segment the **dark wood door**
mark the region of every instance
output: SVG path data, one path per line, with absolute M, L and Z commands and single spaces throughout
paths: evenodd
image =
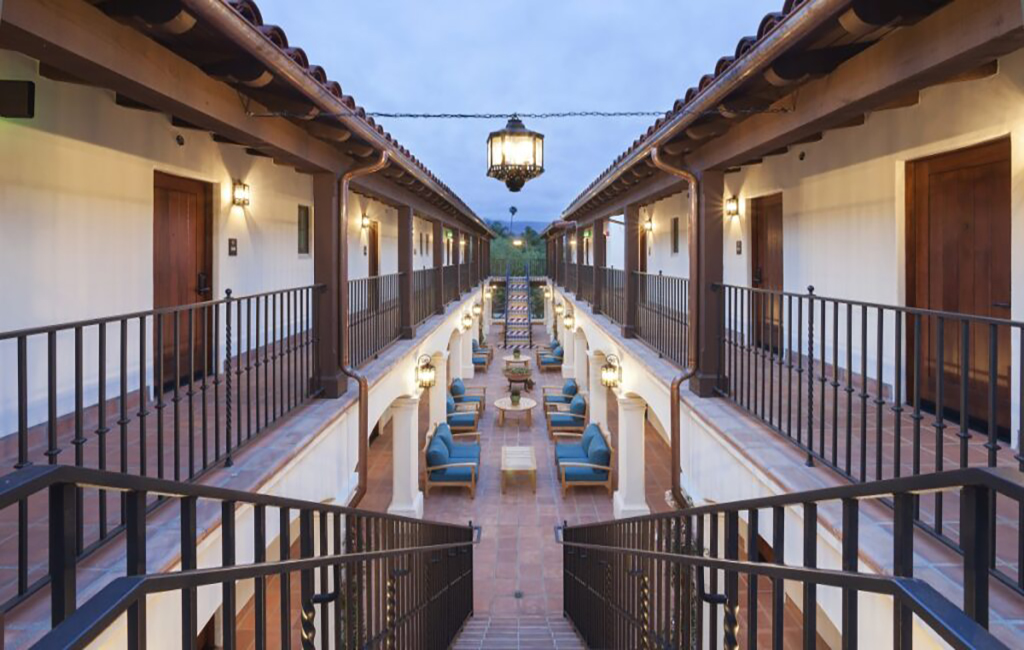
M 750 209 L 752 232 L 751 256 L 752 260 L 752 287 L 775 292 L 783 292 L 783 198 L 782 193 L 750 200 Z M 778 344 L 782 330 L 782 297 L 769 294 L 755 294 L 751 304 L 751 321 L 757 345 L 772 347 Z
M 153 239 L 154 307 L 158 309 L 188 305 L 212 299 L 212 193 L 209 184 L 156 172 L 154 183 L 154 220 Z M 154 322 L 154 358 L 164 365 L 155 368 L 166 384 L 187 377 L 194 362 L 197 372 L 204 368 L 203 323 L 211 314 L 195 313 L 189 338 L 190 313 L 186 311 L 160 317 L 163 340 L 157 341 L 158 324 Z M 174 337 L 174 323 L 178 320 L 178 338 Z M 212 344 L 204 347 L 212 353 Z
M 908 163 L 907 255 L 908 303 L 913 307 L 1006 319 L 1010 319 L 1010 258 L 1011 188 L 1010 143 L 1008 139 Z M 938 347 L 938 318 L 930 317 L 923 323 L 921 340 L 922 364 L 920 388 L 923 405 L 933 411 L 937 408 L 937 382 L 940 371 L 943 379 L 942 402 L 945 416 L 959 420 L 961 409 L 961 390 L 966 370 L 968 419 L 973 427 L 988 428 L 992 328 L 983 323 L 969 324 L 969 342 L 965 365 L 961 344 L 962 323 L 951 319 L 944 324 L 941 365 Z M 1000 326 L 995 329 L 995 385 L 996 421 L 1002 436 L 1009 434 L 1010 408 L 1011 334 L 1009 327 Z M 906 366 L 913 372 L 913 333 L 908 323 L 911 339 Z

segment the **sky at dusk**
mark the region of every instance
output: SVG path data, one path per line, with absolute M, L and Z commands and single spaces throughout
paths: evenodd
M 525 0 L 515 3 L 476 0 L 258 0 L 265 23 L 283 26 L 291 45 L 304 48 L 312 63 L 318 64 L 369 112 L 440 112 L 665 111 L 725 55 L 732 55 L 741 36 L 754 34 L 765 13 L 780 10 L 784 0 Z M 527 127 L 545 134 L 545 174 L 514 195 L 501 183 L 486 176 L 486 139 L 489 132 L 504 127 L 504 120 L 435 120 L 381 119 L 381 123 L 484 219 L 508 219 L 508 206 L 518 206 L 517 220 L 547 222 L 558 217 L 568 204 L 655 120 L 651 117 L 526 120 Z

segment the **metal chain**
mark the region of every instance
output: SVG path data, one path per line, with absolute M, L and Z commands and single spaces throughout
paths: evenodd
M 363 114 L 367 117 L 394 119 L 478 120 L 510 119 L 514 117 L 532 119 L 558 119 L 581 118 L 660 117 L 668 115 L 671 111 L 606 111 L 588 110 L 582 111 L 533 112 L 518 113 L 498 112 L 463 113 L 449 112 L 428 113 L 367 111 Z M 310 114 L 285 111 L 278 111 L 257 113 L 246 110 L 248 117 L 281 117 L 301 119 L 308 119 Z M 748 115 L 792 112 L 792 108 L 768 108 L 766 109 L 729 109 L 729 113 L 735 115 Z M 318 112 L 316 117 L 356 117 L 360 114 L 353 110 L 336 112 Z M 717 116 L 722 115 L 718 110 L 700 112 L 701 116 Z M 684 114 L 694 114 L 694 111 L 683 111 Z

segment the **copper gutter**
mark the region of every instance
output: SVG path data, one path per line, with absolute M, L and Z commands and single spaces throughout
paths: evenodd
M 192 13 L 264 64 L 276 77 L 285 80 L 308 98 L 320 112 L 336 115 L 338 120 L 355 135 L 368 143 L 375 149 L 389 153 L 399 167 L 433 192 L 450 203 L 493 238 L 495 232 L 461 200 L 403 154 L 394 143 L 357 115 L 338 98 L 270 41 L 268 37 L 250 24 L 223 0 L 180 0 Z
M 568 219 L 583 206 L 607 188 L 623 173 L 647 157 L 657 148 L 667 143 L 704 113 L 715 110 L 740 86 L 756 75 L 761 74 L 782 54 L 851 4 L 852 0 L 808 0 L 778 25 L 739 60 L 720 75 L 689 104 L 662 123 L 645 141 L 615 164 L 595 184 L 572 203 L 562 214 L 562 219 Z
M 342 258 L 342 267 L 344 271 L 344 280 L 341 284 L 341 297 L 339 301 L 340 316 L 338 320 L 340 329 L 339 338 L 342 342 L 342 359 L 341 368 L 343 373 L 358 382 L 359 398 L 358 414 L 359 432 L 359 439 L 357 469 L 358 479 L 357 487 L 348 505 L 354 508 L 366 493 L 367 485 L 369 427 L 368 422 L 368 409 L 369 387 L 367 376 L 351 366 L 350 352 L 347 268 L 348 260 L 347 234 L 349 230 L 349 184 L 353 179 L 374 174 L 389 165 L 390 157 L 388 151 L 383 151 L 377 161 L 366 166 L 353 168 L 345 172 L 341 178 L 341 219 L 340 230 Z
M 686 503 L 680 484 L 681 464 L 681 444 L 680 391 L 682 383 L 693 377 L 696 373 L 695 357 L 697 348 L 697 328 L 691 325 L 689 329 L 690 360 L 688 368 L 674 378 L 671 385 L 670 404 L 670 422 L 672 493 L 678 507 L 683 508 Z M 660 147 L 655 147 L 651 152 L 651 162 L 657 169 L 688 182 L 690 199 L 689 230 L 691 269 L 695 268 L 699 269 L 699 261 L 695 256 L 699 255 L 699 248 L 696 244 L 699 202 L 699 181 L 696 175 L 688 169 L 672 166 L 661 157 Z M 691 296 L 690 314 L 696 313 L 692 307 L 697 295 L 695 291 Z

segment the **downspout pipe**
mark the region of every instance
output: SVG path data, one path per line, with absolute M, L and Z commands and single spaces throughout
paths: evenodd
M 341 242 L 339 249 L 342 253 L 342 267 L 345 271 L 341 285 L 340 314 L 338 320 L 340 329 L 339 338 L 342 342 L 342 359 L 341 368 L 343 373 L 357 382 L 359 394 L 358 399 L 358 411 L 359 439 L 357 469 L 358 479 L 357 488 L 350 501 L 350 507 L 356 507 L 367 491 L 368 450 L 369 436 L 368 415 L 369 385 L 367 377 L 351 365 L 349 329 L 348 288 L 348 256 L 347 237 L 349 229 L 349 185 L 353 179 L 373 174 L 385 168 L 389 163 L 390 157 L 387 151 L 382 151 L 379 159 L 368 165 L 353 168 L 345 172 L 341 178 L 341 223 L 339 231 Z
M 697 328 L 692 326 L 692 318 L 689 330 L 689 351 L 688 368 L 674 378 L 671 384 L 670 403 L 671 479 L 671 491 L 678 508 L 685 508 L 686 500 L 681 487 L 681 437 L 680 392 L 683 382 L 692 378 L 696 373 Z M 657 169 L 685 181 L 689 186 L 689 217 L 688 222 L 691 263 L 691 268 L 699 268 L 699 247 L 696 243 L 699 202 L 699 180 L 695 173 L 685 168 L 673 166 L 662 157 L 660 147 L 655 147 L 651 153 L 651 162 Z M 690 302 L 690 314 L 695 313 Z

